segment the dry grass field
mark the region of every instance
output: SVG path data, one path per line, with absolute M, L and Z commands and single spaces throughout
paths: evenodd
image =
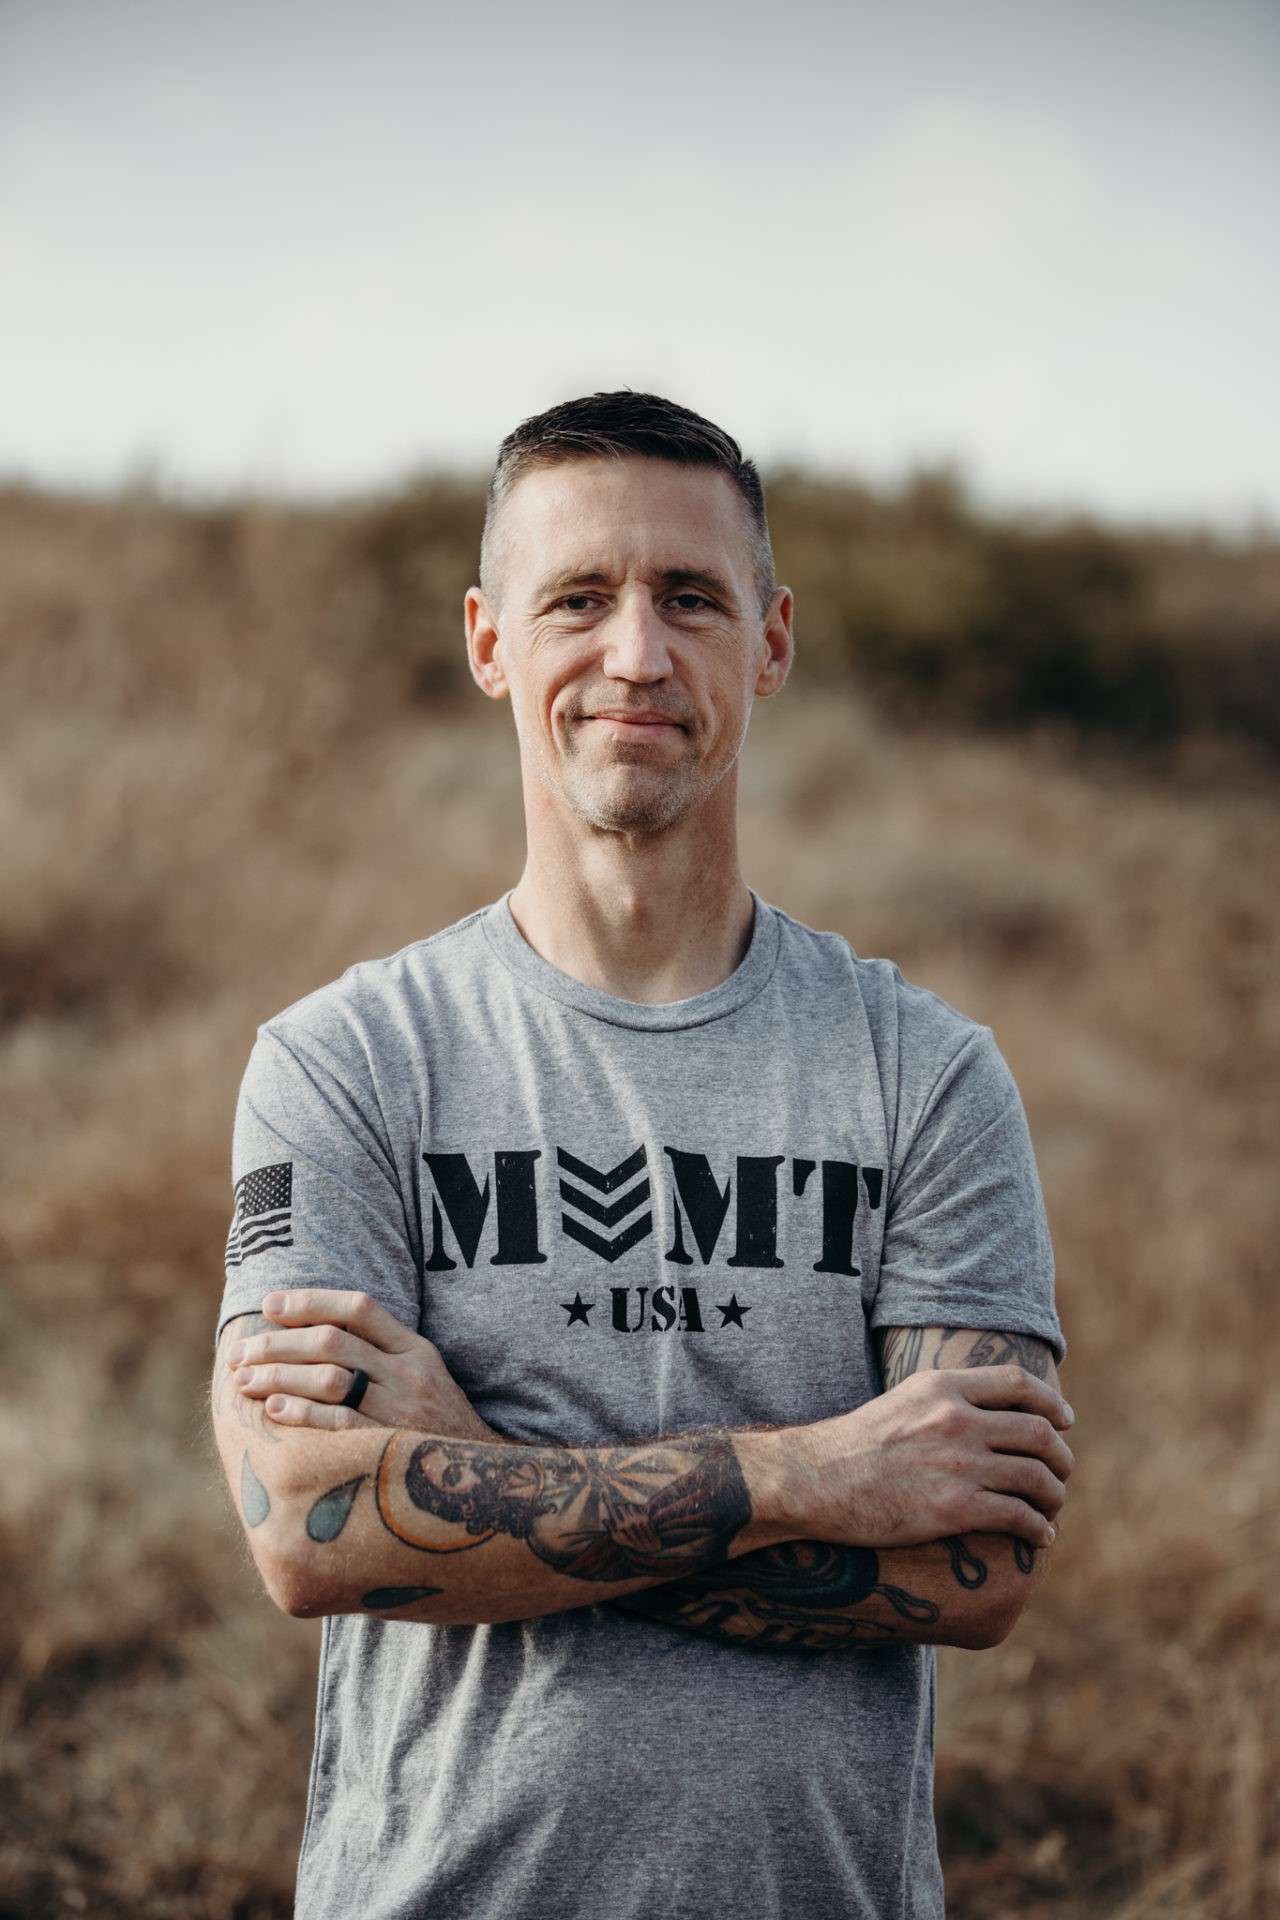
M 358 957 L 390 951 L 496 895 L 520 866 L 518 793 L 506 719 L 457 684 L 458 604 L 474 555 L 475 497 L 445 486 L 381 509 L 184 511 L 142 498 L 101 505 L 0 495 L 0 1090 L 3 1142 L 0 1328 L 0 1919 L 261 1920 L 288 1914 L 310 1744 L 316 1630 L 277 1615 L 257 1590 L 207 1444 L 204 1399 L 226 1221 L 230 1114 L 255 1024 Z M 846 682 L 797 682 L 756 718 L 744 773 L 746 864 L 755 886 L 797 916 L 841 931 L 993 1026 L 1025 1093 L 1056 1236 L 1080 1465 L 1053 1572 L 1012 1640 L 993 1653 L 945 1655 L 937 1795 L 952 1915 L 968 1920 L 1264 1920 L 1280 1911 L 1280 1400 L 1275 1391 L 1280 1100 L 1280 778 L 1271 759 L 1262 657 L 1280 605 L 1275 548 L 1240 556 L 1168 546 L 1160 562 L 1173 627 L 1200 592 L 1198 623 L 1154 708 L 1127 689 L 1108 745 L 1023 723 L 1053 715 L 1053 676 L 1019 701 L 1014 640 L 988 644 L 982 676 L 947 670 L 919 595 L 901 616 L 914 647 L 894 686 L 958 687 L 964 718 L 1004 724 L 1002 734 L 961 731 L 933 697 L 927 727 L 889 719 Z M 897 576 L 857 575 L 883 664 L 937 501 L 888 527 L 907 556 Z M 1085 583 L 1103 677 L 1113 604 L 1068 539 L 1024 610 Z M 1210 716 L 1215 739 L 1186 740 L 1187 694 L 1213 677 L 1212 629 L 1244 667 Z M 841 546 L 802 552 L 804 489 L 793 484 L 779 558 L 818 584 L 849 571 Z M 836 599 L 816 594 L 814 651 L 829 657 L 844 644 Z

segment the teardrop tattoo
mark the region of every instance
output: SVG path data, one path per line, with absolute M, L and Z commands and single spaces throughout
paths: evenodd
M 309 1512 L 306 1523 L 306 1531 L 309 1539 L 322 1544 L 332 1542 L 341 1534 L 349 1516 L 359 1489 L 367 1476 L 360 1475 L 331 1489 L 316 1500 Z
M 255 1528 L 263 1523 L 270 1513 L 271 1503 L 267 1490 L 254 1471 L 247 1450 L 243 1457 L 241 1477 L 241 1502 L 246 1524 L 251 1528 Z

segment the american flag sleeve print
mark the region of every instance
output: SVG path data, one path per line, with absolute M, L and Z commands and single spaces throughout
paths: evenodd
M 292 1246 L 292 1161 L 260 1167 L 246 1174 L 235 1184 L 233 1217 L 227 1243 L 225 1262 L 227 1268 L 238 1267 L 247 1259 L 270 1248 Z

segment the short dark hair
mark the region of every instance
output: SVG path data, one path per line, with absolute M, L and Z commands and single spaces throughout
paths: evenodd
M 775 572 L 760 474 L 754 462 L 745 458 L 736 439 L 702 416 L 661 396 L 623 389 L 566 401 L 524 421 L 503 440 L 489 486 L 481 551 L 481 580 L 488 590 L 493 583 L 493 529 L 498 512 L 517 482 L 527 472 L 577 459 L 645 457 L 720 470 L 734 482 L 748 510 L 755 585 L 763 614 L 775 589 Z

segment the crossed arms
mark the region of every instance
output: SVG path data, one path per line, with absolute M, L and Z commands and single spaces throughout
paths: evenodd
M 273 1600 L 292 1615 L 365 1611 L 385 1618 L 456 1624 L 519 1619 L 605 1602 L 729 1644 L 818 1650 L 907 1640 L 987 1647 L 1005 1636 L 1025 1602 L 1036 1549 L 1049 1545 L 1073 1461 L 1062 1435 L 1071 1424 L 1045 1344 L 1025 1336 L 953 1329 L 891 1329 L 880 1336 L 886 1393 L 838 1418 L 771 1432 L 713 1430 L 623 1447 L 513 1446 L 479 1420 L 432 1347 L 362 1295 L 300 1291 L 271 1299 L 272 1314 L 231 1321 L 220 1343 L 213 1393 L 215 1435 L 257 1564 Z M 376 1382 L 357 1414 L 338 1406 L 357 1364 Z

